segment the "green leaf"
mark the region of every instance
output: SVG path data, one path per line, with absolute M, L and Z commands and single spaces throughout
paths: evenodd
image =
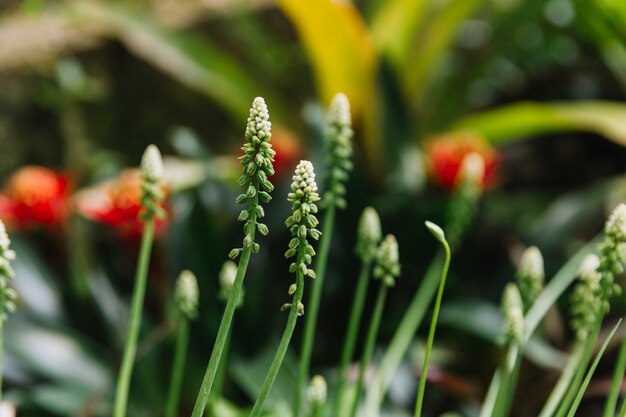
M 572 131 L 580 131 L 597 133 L 621 145 L 626 147 L 626 105 L 617 102 L 601 101 L 582 101 L 570 103 L 560 102 L 550 103 L 524 102 L 501 107 L 468 116 L 456 122 L 452 127 L 457 130 L 470 130 L 482 134 L 493 143 L 498 143 L 521 139 L 535 135 Z

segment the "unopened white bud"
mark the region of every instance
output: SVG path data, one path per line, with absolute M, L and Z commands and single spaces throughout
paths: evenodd
M 473 183 L 483 184 L 482 183 L 485 173 L 485 162 L 483 156 L 475 152 L 471 152 L 464 157 L 462 161 L 460 169 L 460 173 L 462 180 L 470 181 Z
M 175 297 L 179 310 L 189 319 L 194 319 L 197 315 L 199 292 L 196 276 L 190 270 L 184 270 L 180 274 L 176 284 Z
M 141 164 L 141 170 L 144 180 L 154 183 L 158 182 L 162 179 L 163 175 L 163 163 L 161 154 L 159 150 L 156 145 L 150 144 L 146 149 L 142 157 Z
M 322 406 L 326 403 L 327 397 L 327 385 L 326 381 L 324 377 L 320 375 L 315 375 L 311 380 L 309 385 L 307 389 L 307 399 L 312 408 L 317 408 Z
M 613 211 L 609 217 L 605 225 L 605 233 L 610 236 L 616 239 L 621 241 L 626 240 L 626 205 L 622 203 L 617 206 Z

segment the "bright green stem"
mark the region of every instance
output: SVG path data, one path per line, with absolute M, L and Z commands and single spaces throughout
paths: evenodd
M 445 250 L 445 260 L 439 281 L 439 285 L 429 331 L 423 365 L 419 381 L 419 385 L 417 395 L 417 399 L 414 417 L 420 417 L 422 409 L 424 395 L 430 357 L 439 313 L 444 289 L 449 267 L 451 256 L 449 245 L 445 240 L 440 240 Z
M 130 382 L 137 349 L 137 342 L 141 323 L 142 311 L 145 296 L 148 268 L 154 233 L 154 220 L 150 220 L 145 223 L 142 237 L 139 260 L 137 267 L 131 309 L 131 314 L 127 339 L 120 370 L 118 377 L 114 407 L 113 417 L 125 417 L 127 405 Z
M 508 414 L 515 388 L 519 369 L 521 354 L 521 349 L 519 344 L 513 342 L 509 347 L 505 361 L 505 365 L 502 370 L 498 394 L 495 402 L 494 411 L 491 417 L 504 417 Z
M 323 417 L 324 415 L 324 411 L 325 407 L 323 405 L 314 408 L 311 414 L 312 417 Z
M 574 400 L 577 392 L 584 377 L 588 365 L 592 356 L 594 347 L 599 335 L 602 319 L 598 318 L 592 331 L 586 341 L 583 354 L 579 362 L 578 367 L 570 385 L 563 398 L 555 415 L 555 417 L 564 417 L 570 408 L 570 406 Z
M 170 387 L 166 411 L 166 417 L 176 417 L 180 399 L 181 389 L 184 372 L 186 356 L 188 347 L 189 335 L 189 322 L 187 318 L 181 317 L 177 334 L 175 354 L 170 383 Z
M 585 348 L 585 344 L 582 340 L 577 340 L 569 359 L 549 397 L 540 413 L 538 417 L 551 417 L 561 402 L 565 393 L 571 382 L 580 364 Z
M 622 401 L 619 412 L 618 417 L 626 417 L 626 397 L 622 399 Z
M 363 262 L 357 285 L 356 291 L 348 323 L 348 329 L 342 352 L 337 387 L 337 394 L 335 399 L 333 415 L 339 415 L 341 406 L 345 392 L 345 383 L 347 370 L 350 363 L 353 359 L 355 347 L 364 306 L 369 282 L 369 277 L 371 265 L 371 260 L 367 260 Z
M 219 365 L 218 370 L 210 398 L 209 403 L 210 404 L 215 401 L 222 395 L 228 362 L 228 358 L 230 351 L 231 338 L 231 334 L 229 332 L 225 346 L 223 355 Z
M 216 339 L 195 405 L 192 413 L 192 417 L 201 417 L 205 410 L 219 367 L 235 312 L 238 304 L 241 290 L 251 255 L 251 246 L 242 249 L 240 259 L 234 284 L 229 295 L 227 303 L 218 331 Z M 258 193 L 252 200 L 250 207 L 250 216 L 246 228 L 246 233 L 250 235 L 254 242 L 256 227 L 256 207 L 258 203 Z
M 614 417 L 615 415 L 618 399 L 620 393 L 626 367 L 626 337 L 624 337 L 622 341 L 617 362 L 615 368 L 610 391 L 605 407 L 604 413 L 604 417 Z
M 304 333 L 301 351 L 300 363 L 296 391 L 294 410 L 294 417 L 300 417 L 302 405 L 302 395 L 309 381 L 309 372 L 317 320 L 321 299 L 328 257 L 334 224 L 336 207 L 331 204 L 327 209 L 323 224 L 322 235 L 315 269 L 317 276 L 312 285 L 311 295 L 307 307 L 307 313 L 305 317 Z
M 375 377 L 368 390 L 365 407 L 367 416 L 378 415 L 378 411 L 392 378 L 408 349 L 432 299 L 436 292 L 440 277 L 440 272 L 444 259 L 440 252 L 431 263 L 420 286 L 415 294 L 394 335 L 382 359 L 379 372 Z
M 611 340 L 615 334 L 620 325 L 622 320 L 620 319 L 604 342 L 600 350 L 597 354 L 593 362 L 589 368 L 573 402 L 567 415 L 567 417 L 574 417 L 582 399 L 584 394 L 599 363 Z
M 350 416 L 355 417 L 362 391 L 365 373 L 368 366 L 371 360 L 383 313 L 387 290 L 387 286 L 383 283 L 381 283 L 369 329 L 366 337 L 366 341 L 363 354 L 360 365 L 358 377 L 356 384 L 356 390 L 352 405 Z
M 297 288 L 294 294 L 287 323 L 276 353 L 272 362 L 270 368 L 262 386 L 258 397 L 249 416 L 251 417 L 259 417 L 263 411 L 264 405 L 284 359 L 286 353 L 296 325 L 298 317 L 298 305 L 302 300 L 304 288 L 304 277 L 299 267 L 296 274 L 296 282 Z M 298 255 L 296 264 L 299 265 L 303 262 L 304 256 L 304 245 L 302 241 L 298 250 Z

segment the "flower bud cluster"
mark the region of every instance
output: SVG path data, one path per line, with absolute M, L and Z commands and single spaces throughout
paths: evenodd
M 220 285 L 219 298 L 226 302 L 229 297 L 235 282 L 238 268 L 236 264 L 232 260 L 227 260 L 223 265 L 220 271 L 219 276 Z M 245 289 L 241 288 L 237 302 L 236 306 L 239 307 L 243 304 L 244 290 Z
M 267 107 L 263 98 L 257 97 L 253 102 L 247 121 L 247 125 L 245 133 L 246 142 L 242 147 L 244 154 L 240 159 L 243 166 L 243 173 L 238 180 L 238 185 L 244 188 L 245 192 L 239 195 L 236 200 L 237 204 L 248 203 L 248 208 L 241 211 L 238 218 L 239 221 L 245 222 L 244 231 L 243 248 L 235 248 L 230 252 L 229 257 L 234 260 L 244 248 L 251 248 L 253 253 L 259 253 L 260 245 L 253 240 L 256 229 L 263 235 L 267 235 L 269 231 L 265 224 L 257 222 L 257 219 L 264 217 L 265 213 L 259 202 L 268 203 L 271 199 L 270 193 L 274 187 L 267 177 L 275 174 L 273 166 L 274 158 L 276 154 L 270 143 L 271 135 L 271 124 Z
M 376 264 L 373 270 L 373 274 L 374 278 L 381 280 L 385 286 L 395 286 L 395 279 L 400 276 L 401 268 L 399 260 L 399 250 L 397 241 L 394 235 L 388 234 L 379 245 L 376 255 Z
M 324 377 L 320 375 L 315 375 L 311 380 L 307 389 L 307 400 L 310 405 L 314 410 L 320 407 L 324 406 L 327 400 L 327 392 L 328 390 L 327 383 Z
M 351 125 L 351 118 L 349 101 L 344 93 L 338 93 L 332 100 L 327 116 L 327 128 L 325 134 L 325 145 L 327 153 L 328 170 L 327 179 L 328 189 L 325 193 L 324 202 L 325 205 L 334 205 L 340 208 L 345 208 L 347 204 L 344 197 L 346 192 L 345 183 L 347 181 L 349 173 L 353 167 L 352 161 L 350 159 L 353 153 L 352 144 L 353 131 Z
M 162 218 L 166 215 L 162 205 L 165 195 L 162 185 L 163 173 L 163 164 L 161 154 L 158 148 L 154 145 L 149 145 L 144 152 L 140 165 L 142 178 L 140 204 L 141 202 L 142 210 L 140 216 L 142 220 L 147 221 L 156 218 Z
M 524 311 L 528 310 L 536 300 L 544 285 L 545 274 L 543 257 L 539 249 L 535 245 L 527 248 L 521 256 L 517 271 L 517 282 L 522 298 L 524 305 Z
M 14 312 L 16 308 L 15 302 L 17 298 L 17 294 L 14 289 L 9 287 L 9 283 L 15 273 L 11 267 L 10 262 L 15 259 L 15 252 L 9 248 L 11 243 L 4 224 L 1 220 L 0 222 L 0 328 L 8 318 L 8 314 Z
M 522 299 L 519 289 L 515 283 L 508 283 L 504 289 L 502 301 L 502 309 L 505 321 L 504 324 L 504 335 L 508 343 L 517 343 L 521 342 L 524 336 L 525 328 L 525 323 Z
M 375 257 L 378 245 L 382 238 L 381 224 L 379 216 L 376 210 L 371 207 L 366 207 L 362 214 L 359 222 L 357 239 L 356 250 L 357 253 L 364 262 L 369 262 Z
M 602 306 L 600 314 L 606 314 L 609 310 L 609 301 L 612 296 L 621 294 L 621 289 L 614 281 L 615 274 L 620 274 L 624 272 L 624 264 L 626 261 L 626 204 L 619 204 L 613 211 L 606 222 L 604 230 L 604 239 L 599 245 L 598 249 L 600 262 L 597 270 L 600 275 L 600 294 L 602 302 Z
M 579 280 L 572 293 L 570 313 L 572 317 L 571 323 L 577 337 L 581 340 L 586 339 L 597 320 L 603 307 L 603 301 L 601 295 L 601 288 L 600 284 L 601 274 L 597 271 L 600 264 L 600 258 L 594 254 L 588 254 L 583 260 L 579 272 Z
M 175 294 L 175 298 L 178 309 L 187 319 L 195 319 L 198 314 L 198 310 L 199 290 L 196 276 L 190 270 L 184 270 L 180 274 L 176 283 Z
M 306 238 L 310 237 L 315 240 L 320 239 L 321 233 L 317 228 L 319 222 L 315 215 L 319 211 L 315 202 L 320 200 L 313 166 L 311 162 L 303 160 L 296 167 L 291 186 L 292 191 L 288 195 L 288 199 L 292 203 L 292 214 L 287 218 L 285 223 L 291 232 L 292 238 L 289 244 L 289 248 L 285 253 L 285 258 L 297 257 L 296 261 L 290 264 L 290 272 L 300 272 L 303 276 L 316 277 L 315 271 L 309 267 L 316 252 Z

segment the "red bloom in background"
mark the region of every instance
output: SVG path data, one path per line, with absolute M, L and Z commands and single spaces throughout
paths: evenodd
M 22 229 L 39 226 L 50 227 L 60 227 L 66 219 L 69 212 L 69 196 L 71 192 L 69 182 L 66 176 L 44 167 L 30 165 L 22 168 L 13 174 L 7 182 L 3 193 L 0 194 L 0 218 L 13 228 Z
M 293 170 L 302 157 L 302 148 L 300 140 L 291 132 L 282 128 L 278 127 L 273 129 L 272 136 L 270 142 L 276 153 L 273 164 L 275 172 L 274 179 L 279 180 L 286 177 L 290 177 L 293 173 Z
M 142 178 L 139 169 L 127 169 L 114 179 L 97 185 L 81 192 L 77 197 L 78 210 L 83 216 L 91 220 L 112 226 L 116 233 L 121 237 L 126 239 L 135 240 L 141 236 L 143 229 L 143 222 L 138 218 L 142 208 L 140 204 Z M 163 233 L 166 228 L 166 219 L 155 219 L 155 231 L 157 235 Z
M 496 151 L 488 145 L 482 137 L 475 134 L 463 132 L 457 133 L 450 133 L 430 139 L 426 148 L 426 152 L 431 176 L 438 183 L 445 188 L 451 189 L 455 187 L 459 179 L 459 173 L 462 161 L 469 153 L 475 153 L 483 157 L 485 167 L 485 171 L 482 183 L 483 188 L 489 188 L 495 184 L 497 167 L 500 159 Z

